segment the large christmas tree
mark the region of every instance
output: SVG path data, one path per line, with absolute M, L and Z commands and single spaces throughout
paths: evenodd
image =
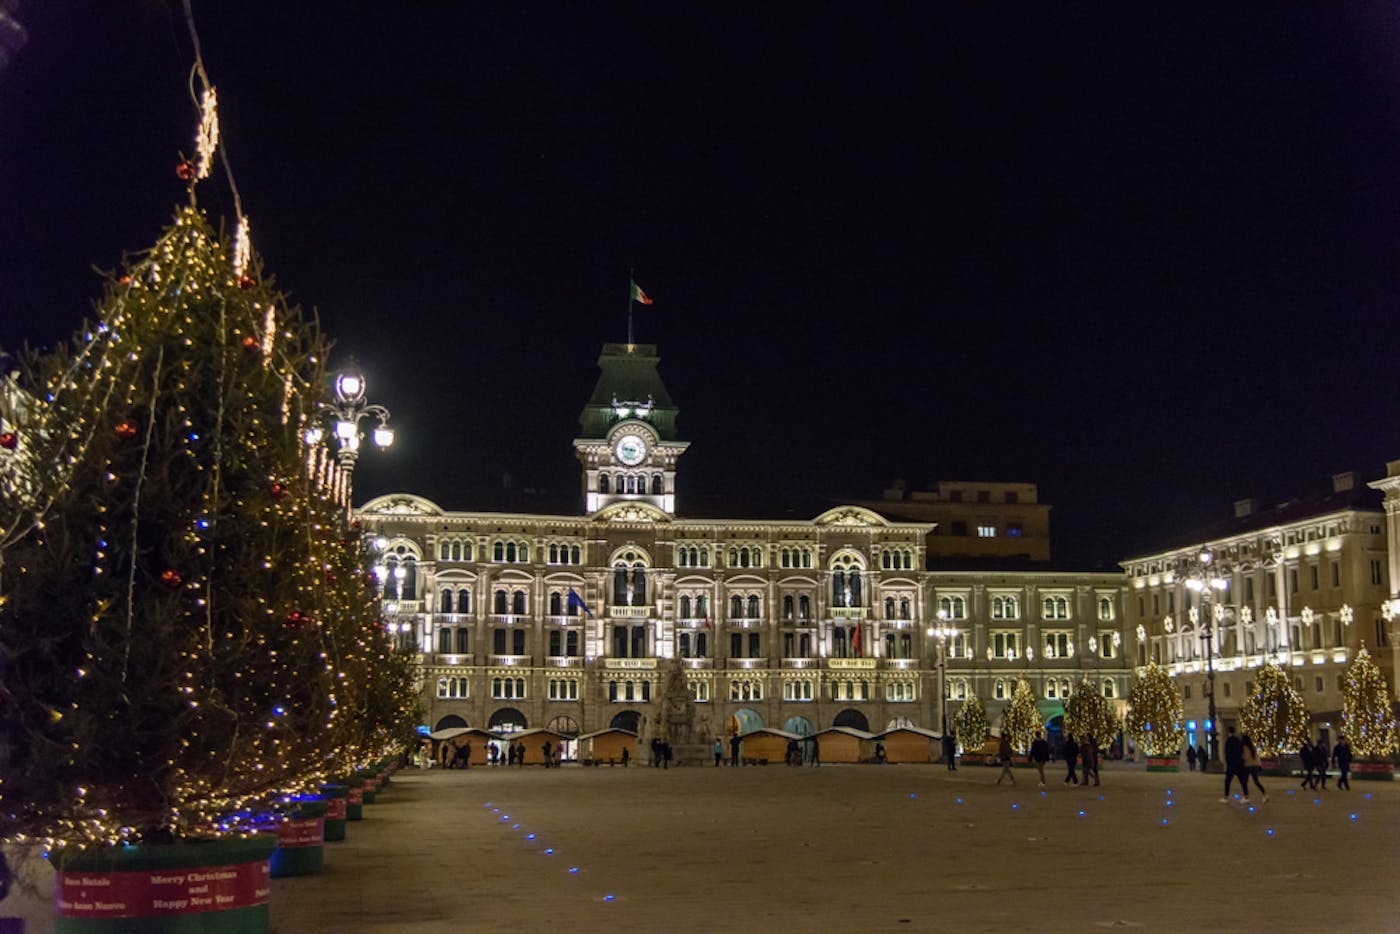
M 1010 705 L 1003 715 L 1003 732 L 1015 752 L 1022 753 L 1027 752 L 1041 726 L 1041 718 L 1029 682 L 1023 678 L 1018 678 L 1015 684 Z
M 1089 678 L 1083 677 L 1077 687 L 1075 695 L 1066 703 L 1063 727 L 1066 734 L 1080 741 L 1091 735 L 1100 749 L 1108 749 L 1118 736 L 1120 722 L 1111 705 Z
M 1124 722 L 1127 732 L 1139 745 L 1146 756 L 1155 757 L 1175 756 L 1178 752 L 1184 736 L 1182 724 L 1183 714 L 1181 700 L 1175 685 L 1165 670 L 1155 663 L 1150 663 L 1133 685 L 1128 696 L 1129 710 Z
M 976 694 L 970 693 L 963 703 L 954 719 L 954 731 L 959 744 L 964 751 L 975 752 L 981 749 L 989 733 L 989 726 L 983 705 Z
M 1348 737 L 1354 752 L 1359 756 L 1374 757 L 1386 756 L 1394 752 L 1397 746 L 1397 731 L 1393 703 L 1388 685 L 1363 644 L 1347 671 L 1343 694 L 1342 731 Z
M 1304 701 L 1287 676 L 1277 665 L 1270 663 L 1259 671 L 1252 691 L 1240 710 L 1241 725 L 1245 734 L 1252 740 L 1259 756 L 1268 757 L 1296 750 L 1303 741 L 1309 738 L 1309 714 Z
M 5 511 L 0 572 L 0 712 L 7 729 L 0 746 L 0 838 L 60 845 L 165 841 L 241 831 L 239 817 L 380 753 L 409 708 L 407 664 L 393 652 L 365 575 L 360 543 L 330 491 L 334 471 L 322 449 L 306 443 L 324 394 L 327 345 L 315 326 L 259 276 L 240 235 L 238 246 L 213 230 L 192 197 L 154 246 L 111 280 L 94 324 L 54 353 L 31 359 L 27 383 L 39 405 L 20 441 L 48 471 L 32 480 L 32 494 Z

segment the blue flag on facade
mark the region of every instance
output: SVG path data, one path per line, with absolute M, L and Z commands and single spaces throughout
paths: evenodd
M 582 610 L 588 616 L 592 618 L 593 614 L 586 604 L 583 598 L 571 587 L 568 592 L 567 602 L 567 606 L 571 608 L 576 607 Z

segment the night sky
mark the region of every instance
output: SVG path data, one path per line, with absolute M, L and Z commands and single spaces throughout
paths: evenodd
M 205 61 L 219 91 L 224 139 L 265 266 L 365 370 L 372 398 L 392 409 L 400 443 L 361 458 L 356 499 L 402 489 L 470 509 L 510 473 L 516 486 L 576 492 L 579 472 L 570 447 L 602 342 L 625 340 L 628 267 L 656 304 L 636 312 L 637 341 L 656 344 L 690 450 L 681 461 L 681 509 L 687 492 L 871 498 L 893 478 L 1035 481 L 1050 504 L 1057 558 L 1114 561 L 1229 512 L 1235 498 L 1280 499 L 1327 489 L 1331 472 L 1353 468 L 1373 480 L 1400 451 L 1400 277 L 1400 7 L 1390 4 L 1182 5 L 1149 13 L 1076 5 L 755 4 L 751 5 L 195 2 Z M 184 194 L 173 169 L 197 122 L 187 86 L 192 50 L 175 0 L 27 0 L 17 11 L 30 39 L 0 75 L 0 345 L 48 344 L 76 328 L 101 288 L 95 272 L 152 243 Z M 232 224 L 232 200 L 219 177 L 200 186 L 200 202 Z

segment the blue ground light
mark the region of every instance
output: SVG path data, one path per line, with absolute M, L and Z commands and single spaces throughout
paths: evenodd
M 580 870 L 576 865 L 575 867 L 570 867 L 568 871 L 570 875 L 571 874 L 578 874 Z
M 1354 813 L 1349 814 L 1350 820 L 1354 821 L 1358 820 L 1358 814 Z
M 536 835 L 534 833 L 531 833 L 527 834 L 526 839 L 532 841 L 535 839 Z
M 1266 831 L 1266 835 L 1271 837 L 1275 835 L 1275 830 L 1269 827 Z
M 615 895 L 609 894 L 604 896 L 604 901 L 611 902 L 615 900 Z
M 1083 809 L 1078 812 L 1078 816 L 1083 817 L 1087 814 L 1086 813 Z
M 1168 819 L 1164 818 L 1161 821 L 1161 825 L 1166 826 L 1170 823 L 1169 822 Z

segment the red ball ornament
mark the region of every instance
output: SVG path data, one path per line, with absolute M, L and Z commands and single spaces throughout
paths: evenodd
M 243 350 L 251 355 L 261 352 L 261 343 L 254 335 L 248 335 L 243 338 L 241 343 Z
M 240 289 L 246 290 L 251 289 L 256 285 L 256 281 L 251 277 L 245 274 L 239 276 L 237 283 Z
M 120 285 L 125 286 L 130 285 L 132 281 L 132 277 L 128 274 L 127 274 L 120 277 L 118 281 Z
M 189 181 L 193 179 L 195 175 L 195 169 L 192 163 L 187 160 L 183 160 L 177 165 L 176 172 L 177 176 L 183 181 Z
M 0 434 L 0 448 L 7 450 L 15 450 L 18 443 L 18 437 L 16 433 L 12 431 L 6 431 Z
M 178 587 L 182 582 L 182 577 L 178 572 L 173 569 L 166 569 L 160 574 L 160 579 L 164 584 L 172 589 Z
M 302 611 L 298 610 L 288 614 L 287 619 L 288 623 L 295 628 L 301 628 L 310 622 L 310 617 Z
M 281 501 L 288 495 L 289 491 L 285 485 L 279 482 L 273 482 L 270 487 L 270 492 L 275 501 Z
M 118 437 L 123 440 L 129 440 L 135 437 L 138 430 L 135 424 L 128 420 L 124 420 L 115 427 L 115 432 Z

